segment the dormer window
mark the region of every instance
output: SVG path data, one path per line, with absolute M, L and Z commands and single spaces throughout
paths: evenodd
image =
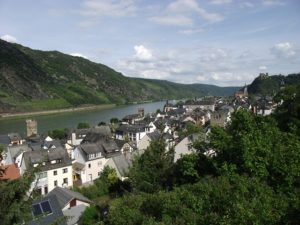
M 49 163 L 54 164 L 58 163 L 57 162 L 57 160 L 53 160 Z
M 94 159 L 95 158 L 95 154 L 93 153 L 94 154 L 89 154 L 88 157 L 88 159 Z

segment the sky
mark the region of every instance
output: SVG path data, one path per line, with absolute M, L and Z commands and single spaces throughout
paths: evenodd
M 95 62 L 107 65 L 127 76 L 136 77 L 167 80 L 179 83 L 199 83 L 212 84 L 220 86 L 240 86 L 251 83 L 260 73 L 279 74 L 299 73 L 300 67 L 300 0 L 170 0 L 0 0 L 0 38 L 10 42 L 15 42 L 34 49 L 45 50 L 57 50 L 67 54 L 83 57 Z

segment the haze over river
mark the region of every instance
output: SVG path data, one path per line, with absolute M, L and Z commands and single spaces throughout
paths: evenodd
M 158 102 L 131 105 L 127 106 L 118 106 L 113 108 L 107 109 L 98 109 L 86 111 L 69 112 L 65 113 L 45 115 L 33 116 L 29 116 L 28 118 L 36 119 L 38 124 L 38 134 L 46 133 L 51 130 L 59 128 L 67 128 L 71 129 L 76 128 L 79 122 L 88 122 L 92 126 L 96 125 L 102 121 L 108 123 L 111 118 L 115 117 L 121 119 L 126 115 L 138 113 L 138 108 L 144 108 L 145 114 L 147 113 L 156 112 L 157 109 L 162 109 L 165 103 L 166 102 L 162 101 Z M 10 133 L 17 132 L 24 138 L 26 134 L 26 118 L 4 118 L 0 120 L 0 134 L 6 134 Z

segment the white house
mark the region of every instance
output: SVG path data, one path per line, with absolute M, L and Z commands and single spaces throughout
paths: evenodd
M 107 163 L 108 159 L 105 158 L 105 154 L 104 150 L 102 146 L 95 143 L 84 143 L 79 146 L 74 150 L 74 154 L 75 160 L 76 162 L 81 164 L 82 165 L 81 169 L 78 165 L 76 171 L 73 172 L 77 173 L 77 179 L 82 181 L 80 182 L 84 183 L 91 182 L 99 177 L 103 169 L 105 164 Z
M 20 168 L 21 175 L 23 175 L 29 168 L 31 164 L 34 167 L 40 167 L 40 172 L 36 175 L 36 179 L 32 184 L 30 190 L 36 189 L 43 195 L 54 189 L 56 187 L 73 187 L 72 172 L 72 164 L 67 152 L 62 148 L 55 148 L 57 149 L 28 151 L 23 153 L 23 157 L 21 161 Z
M 146 127 L 143 125 L 130 125 L 124 124 L 117 128 L 116 131 L 116 139 L 122 140 L 126 140 L 128 137 L 128 141 L 132 141 L 136 143 L 138 143 L 146 134 Z

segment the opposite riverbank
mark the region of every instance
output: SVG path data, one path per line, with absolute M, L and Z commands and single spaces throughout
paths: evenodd
M 8 113 L 1 113 L 0 115 L 0 119 L 5 118 L 19 118 L 31 116 L 42 115 L 56 114 L 70 112 L 84 111 L 98 109 L 108 109 L 116 107 L 116 104 L 106 104 L 102 105 L 94 105 L 75 107 L 62 109 L 48 110 L 39 111 L 29 112 Z

